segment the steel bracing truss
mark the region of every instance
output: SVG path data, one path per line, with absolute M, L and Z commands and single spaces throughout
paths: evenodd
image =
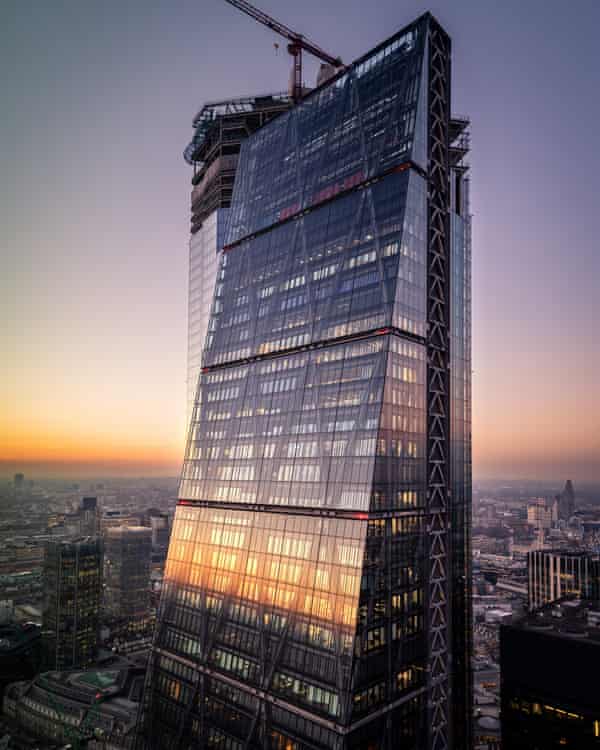
M 427 668 L 429 709 L 428 716 L 429 750 L 445 750 L 451 747 L 450 698 L 450 652 L 449 549 L 449 498 L 450 494 L 449 437 L 449 307 L 450 259 L 449 198 L 450 39 L 432 18 L 428 27 L 427 47 L 429 80 L 428 101 L 429 139 L 428 152 L 429 193 L 428 197 L 427 370 L 427 475 L 428 551 L 429 571 L 426 603 L 428 622 L 428 661 Z

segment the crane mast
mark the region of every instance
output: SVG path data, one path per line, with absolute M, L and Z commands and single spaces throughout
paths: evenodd
M 334 57 L 309 40 L 301 34 L 291 29 L 257 8 L 245 0 L 224 0 L 229 4 L 245 13 L 257 21 L 288 40 L 287 51 L 293 57 L 292 80 L 292 97 L 296 103 L 302 99 L 302 51 L 305 51 L 337 69 L 344 66 L 340 57 Z

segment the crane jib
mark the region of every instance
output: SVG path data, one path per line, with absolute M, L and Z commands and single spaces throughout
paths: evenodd
M 292 93 L 295 101 L 299 101 L 302 97 L 302 62 L 301 58 L 303 50 L 335 68 L 339 68 L 343 66 L 342 58 L 332 56 L 323 50 L 317 45 L 257 8 L 245 0 L 225 0 L 230 4 L 285 38 L 289 40 L 288 51 L 294 58 L 292 74 L 293 86 Z

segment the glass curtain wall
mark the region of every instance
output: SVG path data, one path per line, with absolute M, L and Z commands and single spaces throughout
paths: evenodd
M 428 678 L 430 646 L 427 634 L 428 519 L 427 436 L 428 236 L 427 129 L 430 86 L 426 52 L 432 18 L 427 14 L 255 133 L 242 146 L 224 250 L 221 254 L 185 459 L 140 724 L 140 748 L 270 748 L 280 750 L 387 750 L 400 745 L 406 750 L 425 747 L 429 737 Z
M 188 337 L 187 382 L 187 411 L 186 424 L 189 425 L 194 404 L 202 361 L 202 356 L 213 297 L 219 257 L 219 251 L 224 241 L 224 229 L 229 209 L 220 207 L 207 217 L 198 231 L 191 236 L 189 247 Z

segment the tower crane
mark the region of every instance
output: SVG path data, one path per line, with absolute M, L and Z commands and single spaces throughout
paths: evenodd
M 306 51 L 336 69 L 343 67 L 343 63 L 340 57 L 333 57 L 301 34 L 292 30 L 257 8 L 245 0 L 224 0 L 227 2 L 288 40 L 287 51 L 293 58 L 293 64 L 291 82 L 292 96 L 295 103 L 299 102 L 302 97 L 302 50 Z

